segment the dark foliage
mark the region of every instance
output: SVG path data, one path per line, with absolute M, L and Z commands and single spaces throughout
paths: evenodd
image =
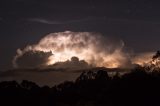
M 47 87 L 49 86 L 40 87 L 34 83 L 29 81 L 24 80 L 20 84 L 15 81 L 9 81 L 1 82 L 0 85 L 0 102 L 5 106 L 13 106 L 11 105 L 18 106 L 156 106 L 154 105 L 159 106 L 160 104 L 160 73 L 158 72 L 152 72 L 148 73 L 145 71 L 143 71 L 147 69 L 139 68 L 133 70 L 129 73 L 120 76 L 117 74 L 112 77 L 109 77 L 107 72 L 102 70 L 96 71 L 92 71 L 84 72 L 79 76 L 75 82 L 73 82 L 67 81 L 51 88 Z

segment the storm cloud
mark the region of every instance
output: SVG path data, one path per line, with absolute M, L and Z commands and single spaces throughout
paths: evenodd
M 38 67 L 42 67 L 46 66 L 46 64 L 48 60 L 48 59 L 52 54 L 52 52 L 36 51 L 27 51 L 23 53 L 22 52 L 19 48 L 19 50 L 17 52 L 18 55 L 15 57 L 13 61 L 14 67 L 23 68 L 31 68 Z
M 83 60 L 79 60 L 79 58 L 77 57 L 72 57 L 71 59 L 63 62 L 56 62 L 55 64 L 48 66 L 48 67 L 56 69 L 65 69 L 65 71 L 74 71 L 79 70 L 92 68 L 92 66 L 87 63 L 87 62 Z
M 37 44 L 31 45 L 26 46 L 23 50 L 18 49 L 17 51 L 17 55 L 15 57 L 14 62 L 14 66 L 16 66 L 15 61 L 21 66 L 25 66 L 24 64 L 28 63 L 27 64 L 26 66 L 40 66 L 44 64 L 47 64 L 48 66 L 55 65 L 55 63 L 60 64 L 57 66 L 61 66 L 68 65 L 73 62 L 72 61 L 68 63 L 67 61 L 73 57 L 77 57 L 80 60 L 82 60 L 86 62 L 90 65 L 97 67 L 105 67 L 109 68 L 122 67 L 129 66 L 131 65 L 130 56 L 124 49 L 124 42 L 121 40 L 108 38 L 98 33 L 88 32 L 78 32 L 66 31 L 64 32 L 50 33 L 40 40 Z M 37 58 L 41 60 L 41 59 L 43 60 L 32 64 L 27 61 L 30 59 L 32 60 L 33 56 L 34 57 L 34 61 Z M 26 62 L 20 62 L 20 60 L 27 60 Z M 41 56 L 36 56 L 34 55 L 44 54 Z M 35 53 L 35 51 L 41 51 L 40 53 L 38 52 Z M 29 56 L 27 55 L 28 53 L 29 51 Z M 19 58 L 18 60 L 16 59 Z

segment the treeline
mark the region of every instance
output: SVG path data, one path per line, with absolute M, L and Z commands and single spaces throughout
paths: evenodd
M 146 72 L 146 69 L 142 68 L 137 68 L 128 73 L 127 73 L 121 76 L 118 73 L 113 76 L 109 76 L 107 72 L 102 70 L 97 71 L 93 71 L 83 72 L 74 82 L 70 81 L 67 81 L 53 87 L 43 86 L 45 87 L 40 87 L 34 83 L 29 81 L 25 80 L 20 83 L 18 83 L 15 81 L 9 81 L 1 82 L 0 85 L 0 105 L 3 106 L 13 106 L 11 105 L 18 106 L 160 106 L 160 73 L 156 71 L 148 72 Z

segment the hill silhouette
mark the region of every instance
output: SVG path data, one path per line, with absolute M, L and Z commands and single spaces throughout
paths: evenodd
M 119 74 L 116 70 L 116 74 L 112 76 L 109 76 L 107 71 L 106 71 L 102 68 L 97 71 L 93 70 L 87 71 L 82 72 L 80 76 L 74 81 L 66 81 L 58 85 L 51 87 L 46 86 L 40 87 L 35 83 L 30 81 L 24 80 L 20 83 L 19 83 L 15 81 L 4 81 L 0 83 L 0 102 L 5 106 L 9 106 L 13 105 L 18 106 L 152 106 L 156 105 L 156 106 L 160 105 L 159 99 L 160 97 L 160 73 L 157 71 L 146 71 L 148 68 L 147 69 L 142 67 L 137 67 L 137 68 L 130 70 L 130 72 L 123 75 L 119 75 Z

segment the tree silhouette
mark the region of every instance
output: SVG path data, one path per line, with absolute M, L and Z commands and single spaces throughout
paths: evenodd
M 160 51 L 158 51 L 154 54 L 156 55 L 153 55 L 152 59 L 148 64 L 146 68 L 149 68 L 146 70 L 150 69 L 148 70 L 152 72 L 155 71 L 159 71 L 160 69 Z
M 156 106 L 154 105 L 159 106 L 160 104 L 159 100 L 160 96 L 160 73 L 157 71 L 148 73 L 145 68 L 141 67 L 142 68 L 138 67 L 140 68 L 132 69 L 130 72 L 123 75 L 116 74 L 116 75 L 112 77 L 108 75 L 107 71 L 101 69 L 96 71 L 94 70 L 84 71 L 74 82 L 72 81 L 66 81 L 60 84 L 50 88 L 50 87 L 46 86 L 40 87 L 34 83 L 30 81 L 24 80 L 20 83 L 18 83 L 15 81 L 5 81 L 0 83 L 0 104 L 4 104 L 6 106 L 16 105 L 17 106 L 83 106 L 87 105 L 92 106 Z

